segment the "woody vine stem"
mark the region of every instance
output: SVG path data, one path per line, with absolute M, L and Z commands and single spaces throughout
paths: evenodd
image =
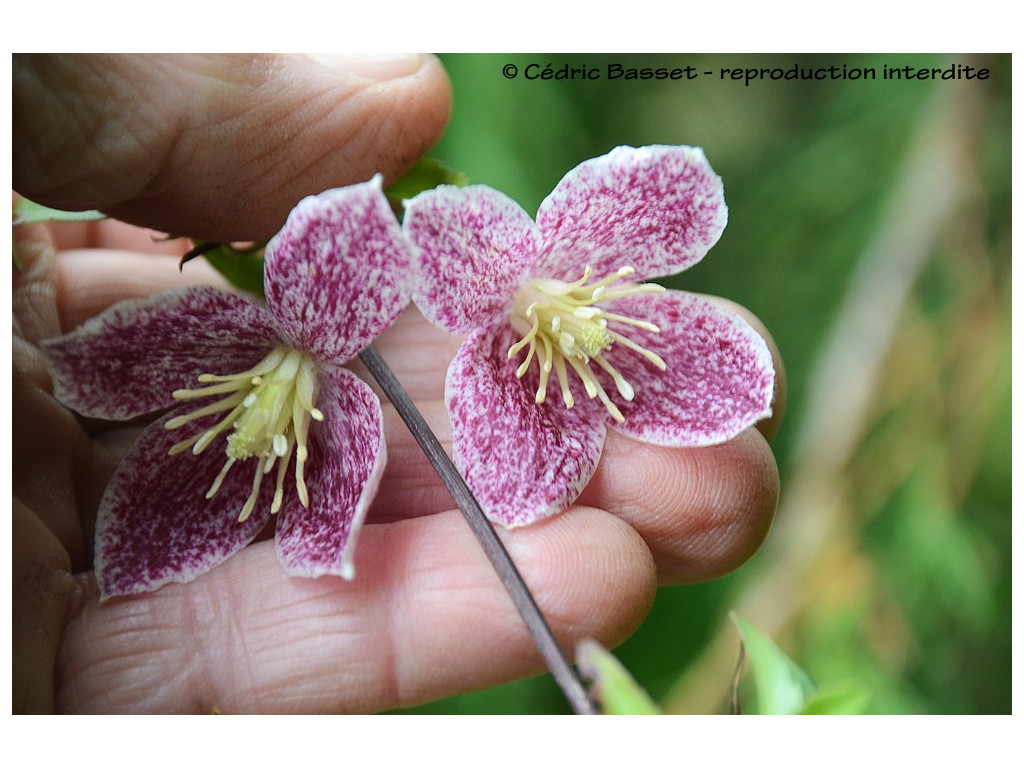
M 579 714 L 597 714 L 596 710 L 578 674 L 569 661 L 507 551 L 498 537 L 473 494 L 406 392 L 376 349 L 371 344 L 360 355 L 361 360 L 392 403 L 450 493 L 485 552 L 523 619 L 539 652 L 574 713 Z

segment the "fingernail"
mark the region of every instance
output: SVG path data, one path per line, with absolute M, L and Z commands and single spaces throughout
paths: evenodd
M 420 67 L 422 60 L 421 53 L 368 53 L 364 54 L 330 53 L 314 53 L 306 55 L 320 64 L 345 71 L 370 80 L 386 80 L 404 77 L 414 74 Z

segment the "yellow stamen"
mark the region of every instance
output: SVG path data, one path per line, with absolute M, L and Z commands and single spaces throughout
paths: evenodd
M 539 382 L 534 401 L 544 403 L 551 370 L 555 370 L 564 405 L 573 408 L 574 400 L 569 387 L 566 364 L 570 365 L 591 399 L 599 398 L 615 421 L 622 422 L 624 418 L 620 410 L 610 399 L 590 366 L 592 360 L 613 379 L 619 396 L 630 402 L 635 396 L 635 389 L 605 357 L 618 344 L 643 357 L 660 370 L 665 370 L 666 364 L 661 357 L 625 336 L 609 324 L 630 327 L 650 333 L 660 333 L 655 323 L 603 310 L 602 304 L 622 297 L 664 291 L 664 287 L 654 284 L 614 284 L 634 273 L 633 268 L 626 266 L 595 282 L 589 283 L 593 270 L 587 265 L 581 278 L 572 283 L 551 279 L 535 279 L 522 287 L 514 300 L 511 316 L 511 325 L 522 337 L 508 349 L 509 360 L 526 349 L 526 356 L 516 369 L 516 377 L 523 377 L 536 357 L 539 370 Z
M 228 432 L 225 449 L 227 460 L 206 494 L 207 499 L 216 495 L 229 471 L 238 462 L 253 459 L 253 477 L 251 490 L 239 513 L 239 522 L 245 521 L 254 510 L 258 500 L 263 477 L 277 465 L 276 485 L 270 512 L 276 513 L 283 504 L 284 484 L 292 452 L 296 454 L 295 483 L 300 502 L 307 507 L 309 503 L 309 494 L 304 477 L 304 464 L 308 456 L 307 440 L 309 420 L 323 421 L 324 415 L 315 405 L 318 392 L 318 382 L 315 362 L 302 351 L 278 346 L 252 369 L 231 375 L 201 374 L 197 381 L 213 385 L 190 390 L 184 389 L 173 392 L 174 399 L 187 400 L 218 395 L 225 397 L 167 422 L 166 429 L 177 429 L 199 418 L 226 411 L 227 415 L 211 427 L 173 446 L 168 453 L 177 454 L 191 448 L 193 454 L 200 454 L 221 435 Z

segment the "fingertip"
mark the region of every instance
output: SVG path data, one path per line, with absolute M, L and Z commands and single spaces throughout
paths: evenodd
M 652 550 L 661 584 L 688 583 L 706 580 L 726 574 L 745 562 L 762 544 L 770 529 L 778 502 L 779 474 L 772 451 L 758 429 L 748 429 L 732 440 L 719 445 L 695 448 L 666 448 L 642 443 L 610 431 L 599 469 L 580 500 L 611 512 L 634 527 Z
M 299 199 L 326 189 L 365 181 L 378 172 L 394 181 L 439 139 L 448 118 L 451 94 L 445 71 L 433 56 L 363 58 L 361 63 L 329 67 L 301 55 L 142 55 L 19 57 L 15 117 L 15 187 L 39 202 L 68 209 L 99 208 L 110 215 L 138 225 L 212 241 L 266 240 L 275 233 Z
M 756 427 L 747 430 L 732 441 L 720 447 L 719 454 L 711 459 L 712 467 L 720 467 L 719 471 L 710 473 L 719 483 L 709 495 L 717 514 L 707 516 L 701 530 L 691 539 L 690 548 L 696 555 L 697 569 L 685 567 L 675 577 L 686 581 L 715 578 L 728 574 L 742 565 L 756 553 L 767 537 L 772 526 L 779 501 L 780 481 L 777 463 L 764 435 Z

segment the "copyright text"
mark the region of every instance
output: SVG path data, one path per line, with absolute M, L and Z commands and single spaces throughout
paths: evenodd
M 928 68 L 905 65 L 895 61 L 878 67 L 872 66 L 861 67 L 844 64 L 821 66 L 792 65 L 769 67 L 720 67 L 705 69 L 690 65 L 674 67 L 630 67 L 617 62 L 597 66 L 575 63 L 544 63 L 534 62 L 523 64 L 507 63 L 502 68 L 502 76 L 509 80 L 519 79 L 529 81 L 689 81 L 700 78 L 740 83 L 748 87 L 756 83 L 772 81 L 865 81 L 888 80 L 988 80 L 991 70 L 961 63 Z

